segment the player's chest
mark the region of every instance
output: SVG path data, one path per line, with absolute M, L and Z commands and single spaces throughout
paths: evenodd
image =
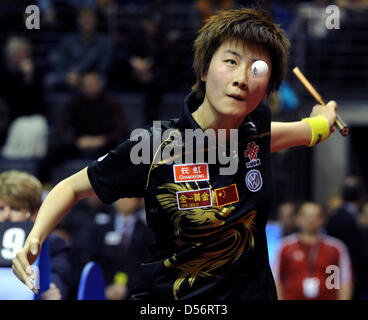
M 178 210 L 184 210 L 209 207 L 215 207 L 220 208 L 231 205 L 233 206 L 243 201 L 254 202 L 259 202 L 266 195 L 271 192 L 270 165 L 269 146 L 266 139 L 257 139 L 238 144 L 236 150 L 231 150 L 217 149 L 215 162 L 211 157 L 211 150 L 207 150 L 203 158 L 198 162 L 196 157 L 192 157 L 191 161 L 183 163 L 176 163 L 157 165 L 153 167 L 150 173 L 150 183 L 151 189 L 158 195 L 166 194 L 174 203 Z M 220 156 L 219 152 L 225 153 Z

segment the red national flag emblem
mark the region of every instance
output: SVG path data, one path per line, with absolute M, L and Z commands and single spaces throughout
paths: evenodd
M 239 201 L 238 191 L 237 190 L 236 184 L 232 184 L 232 185 L 226 187 L 215 189 L 215 193 L 218 207 L 224 206 L 229 204 L 234 203 Z

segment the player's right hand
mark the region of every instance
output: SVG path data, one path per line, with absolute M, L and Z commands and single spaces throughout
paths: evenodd
M 324 116 L 327 120 L 329 124 L 330 130 L 333 131 L 333 129 L 336 119 L 336 110 L 338 109 L 338 105 L 335 101 L 331 100 L 326 105 L 322 105 L 318 104 L 314 106 L 310 115 L 310 117 L 318 116 L 320 115 Z
M 31 267 L 31 266 L 36 260 L 41 250 L 41 245 L 39 239 L 33 238 L 26 242 L 24 246 L 16 255 L 12 262 L 12 268 L 13 272 L 17 277 L 21 281 L 27 286 L 36 294 L 38 293 L 38 289 L 34 285 L 31 280 L 35 281 L 35 275 Z

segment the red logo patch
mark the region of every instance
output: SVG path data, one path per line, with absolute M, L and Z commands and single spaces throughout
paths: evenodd
M 201 163 L 197 164 L 185 164 L 175 165 L 173 166 L 174 174 L 174 178 L 176 183 L 181 182 L 202 181 L 206 181 L 209 180 L 209 175 L 208 164 L 206 163 Z
M 179 210 L 184 210 L 197 208 L 213 206 L 212 205 L 211 191 L 209 187 L 204 189 L 200 189 L 191 191 L 181 191 L 176 193 L 178 205 Z
M 218 207 L 224 206 L 229 204 L 234 203 L 239 201 L 238 191 L 237 190 L 236 184 L 232 184 L 232 185 L 226 187 L 215 189 L 215 193 Z
M 252 142 L 247 144 L 247 150 L 245 150 L 244 155 L 247 159 L 247 156 L 251 161 L 257 159 L 257 154 L 259 151 L 259 146 L 254 143 L 256 142 Z

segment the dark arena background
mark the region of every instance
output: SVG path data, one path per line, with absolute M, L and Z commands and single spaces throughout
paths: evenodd
M 359 263 L 368 267 L 368 207 L 365 187 L 368 181 L 367 157 L 368 111 L 368 1 L 305 1 L 157 0 L 2 0 L 0 4 L 0 174 L 9 170 L 23 171 L 36 176 L 43 184 L 43 197 L 60 181 L 81 169 L 128 137 L 133 129 L 140 128 L 155 121 L 181 117 L 183 100 L 195 82 L 193 67 L 193 43 L 198 29 L 209 16 L 220 9 L 244 7 L 261 7 L 269 11 L 274 19 L 286 32 L 291 44 L 287 75 L 279 91 L 268 98 L 273 121 L 297 121 L 308 116 L 316 102 L 292 71 L 297 65 L 327 103 L 334 99 L 339 106 L 338 113 L 350 128 L 350 135 L 344 138 L 336 129 L 330 138 L 314 147 L 296 147 L 272 155 L 274 190 L 273 208 L 267 226 L 267 232 L 270 263 L 274 265 L 282 237 L 298 231 L 296 214 L 301 203 L 311 201 L 321 204 L 325 213 L 324 232 L 330 218 L 344 205 L 355 205 L 354 222 L 362 237 L 359 243 L 364 252 Z M 78 204 L 54 231 L 69 245 L 67 271 L 58 275 L 64 285 L 53 298 L 66 300 L 89 299 L 125 300 L 127 277 L 132 277 L 141 251 L 118 260 L 109 250 L 120 241 L 121 233 L 115 216 L 119 211 L 136 210 L 143 224 L 142 231 L 146 227 L 143 201 L 139 198 L 130 203 L 104 205 L 97 198 Z M 22 291 L 9 295 L 13 287 L 10 273 L 0 274 L 0 299 L 34 299 Z M 348 176 L 358 180 L 362 196 L 345 200 L 343 190 Z M 350 298 L 358 300 L 368 299 L 368 284 L 366 270 L 358 283 L 359 293 L 353 290 Z M 87 264 L 92 261 L 98 264 L 89 266 L 94 273 L 96 287 L 86 285 L 84 296 L 81 290 L 82 281 Z M 15 240 L 5 240 L 6 227 L 0 233 L 2 239 L 1 250 L 16 250 Z M 129 264 L 129 271 L 120 272 L 117 265 Z M 11 268 L 5 261 L 1 271 Z

